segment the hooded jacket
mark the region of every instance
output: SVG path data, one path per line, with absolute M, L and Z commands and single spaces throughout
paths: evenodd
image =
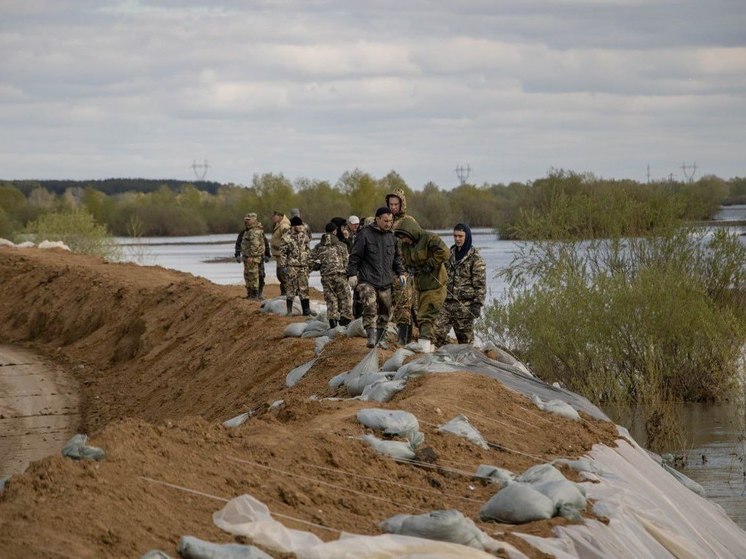
M 271 252 L 272 256 L 279 258 L 282 244 L 282 238 L 285 233 L 290 230 L 290 222 L 287 216 L 283 216 L 279 222 L 274 224 L 273 230 L 270 242 Z
M 424 291 L 442 288 L 446 286 L 448 276 L 444 264 L 450 258 L 450 252 L 447 246 L 438 235 L 423 230 L 414 219 L 406 219 L 401 221 L 397 232 L 397 236 L 405 235 L 413 240 L 414 244 L 410 245 L 401 242 L 401 247 L 403 262 L 406 269 L 414 272 L 414 284 L 418 291 Z
M 318 269 L 322 277 L 327 277 L 339 274 L 346 276 L 348 256 L 347 245 L 340 241 L 334 233 L 324 233 L 321 238 L 320 242 L 312 249 L 310 257 L 314 264 L 314 269 Z
M 348 277 L 357 276 L 359 281 L 368 283 L 379 289 L 391 287 L 393 275 L 401 276 L 404 272 L 401 256 L 397 241 L 392 232 L 382 230 L 374 224 L 360 228 L 352 246 L 348 261 L 347 273 Z
M 394 191 L 386 195 L 385 198 L 386 205 L 389 206 L 389 199 L 392 197 L 397 197 L 400 201 L 400 209 L 398 213 L 393 215 L 394 219 L 392 230 L 397 230 L 402 223 L 408 222 L 412 222 L 416 225 L 418 225 L 416 219 L 410 215 L 407 214 L 407 202 L 405 193 L 403 189 L 395 189 Z

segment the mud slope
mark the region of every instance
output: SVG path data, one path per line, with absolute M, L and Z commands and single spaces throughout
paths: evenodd
M 615 427 L 586 418 L 580 424 L 540 413 L 527 399 L 509 391 L 493 379 L 462 373 L 434 375 L 412 381 L 387 407 L 415 412 L 436 461 L 431 467 L 403 466 L 381 456 L 355 438 L 366 431 L 355 419 L 356 410 L 373 405 L 357 401 L 313 401 L 308 397 L 336 395 L 326 386 L 329 378 L 352 367 L 368 354 L 363 339 L 338 339 L 329 344 L 309 374 L 290 390 L 283 385 L 287 371 L 313 357 L 313 339 L 282 339 L 282 330 L 293 319 L 261 314 L 257 303 L 243 300 L 241 287 L 217 286 L 185 274 L 160 268 L 107 263 L 99 259 L 62 252 L 0 248 L 0 343 L 22 344 L 51 358 L 74 375 L 81 388 L 81 418 L 91 444 L 104 448 L 108 458 L 100 463 L 74 462 L 55 455 L 33 463 L 25 473 L 12 477 L 0 499 L 0 549 L 2 557 L 138 557 L 149 549 L 160 548 L 174 556 L 179 536 L 187 534 L 225 543 L 235 539 L 213 526 L 210 515 L 228 499 L 247 492 L 265 502 L 272 511 L 331 528 L 313 530 L 324 539 L 336 538 L 339 530 L 378 534 L 377 523 L 395 514 L 457 508 L 472 517 L 496 489 L 470 481 L 477 465 L 487 463 L 517 471 L 554 457 L 579 457 L 598 441 L 613 445 Z M 465 413 L 486 438 L 510 451 L 485 450 L 435 429 L 458 413 Z M 546 535 L 562 519 L 515 527 L 477 523 L 491 535 L 514 529 Z M 225 429 L 220 422 L 252 408 L 258 413 L 239 428 Z M 543 556 L 509 534 L 503 537 L 536 557 Z M 267 405 L 281 398 L 287 405 L 270 411 Z M 289 526 L 306 529 L 306 525 L 287 520 Z

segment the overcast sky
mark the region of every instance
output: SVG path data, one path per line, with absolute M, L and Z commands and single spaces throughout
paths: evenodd
M 446 189 L 458 185 L 456 167 L 471 167 L 469 181 L 475 184 L 533 180 L 556 168 L 645 181 L 648 164 L 652 179 L 673 176 L 680 180 L 697 165 L 696 175 L 746 176 L 746 2 L 742 0 L 204 0 L 0 0 L 0 179 L 94 179 L 126 177 L 193 179 L 207 160 L 206 180 L 250 184 L 253 174 L 270 172 L 335 182 L 343 172 L 358 168 L 378 178 L 395 169 L 413 189 L 432 181 Z

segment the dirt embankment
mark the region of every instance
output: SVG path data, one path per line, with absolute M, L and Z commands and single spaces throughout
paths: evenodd
M 107 451 L 105 462 L 74 462 L 55 455 L 33 463 L 24 474 L 13 476 L 0 499 L 0 547 L 3 557 L 136 557 L 155 547 L 174 555 L 179 536 L 189 534 L 220 543 L 235 540 L 212 525 L 211 516 L 228 499 L 247 492 L 266 503 L 273 512 L 331 528 L 313 530 L 324 539 L 337 538 L 338 530 L 378 534 L 377 523 L 395 514 L 457 508 L 476 521 L 478 509 L 496 490 L 469 479 L 479 464 L 491 464 L 517 471 L 551 458 L 580 456 L 596 442 L 613 443 L 614 426 L 587 418 L 579 424 L 539 412 L 526 398 L 511 392 L 494 379 L 462 373 L 433 375 L 414 380 L 385 407 L 414 412 L 437 461 L 430 467 L 403 465 L 381 456 L 355 438 L 366 431 L 355 419 L 356 410 L 373 405 L 357 401 L 313 401 L 308 397 L 337 395 L 327 385 L 330 378 L 351 368 L 369 353 L 362 338 L 333 340 L 307 375 L 292 389 L 284 387 L 286 372 L 315 356 L 313 339 L 282 338 L 282 330 L 293 319 L 259 313 L 259 304 L 242 299 L 243 287 L 222 286 L 163 268 L 107 263 L 99 259 L 65 252 L 0 248 L 0 342 L 28 346 L 64 366 L 80 385 L 81 431 L 91 435 L 90 443 Z M 488 440 L 510 450 L 484 450 L 456 437 L 438 433 L 435 427 L 463 412 Z M 514 527 L 477 522 L 490 535 L 512 530 L 545 534 L 562 519 Z M 258 413 L 239 428 L 225 429 L 220 422 L 252 408 Z M 503 537 L 536 557 L 542 556 L 510 534 Z M 285 407 L 269 411 L 268 404 L 284 398 Z M 306 525 L 287 520 L 290 527 L 308 529 Z

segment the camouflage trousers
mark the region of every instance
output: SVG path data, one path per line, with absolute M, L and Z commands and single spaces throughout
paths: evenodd
M 434 324 L 440 313 L 443 306 L 446 295 L 446 288 L 445 286 L 435 289 L 418 292 L 417 305 L 417 317 L 419 328 L 419 337 L 433 341 L 435 335 Z
M 287 273 L 282 273 L 279 264 L 279 259 L 275 256 L 275 260 L 277 264 L 276 272 L 278 280 L 280 284 L 280 289 L 281 295 L 285 295 L 286 291 L 287 279 Z
M 297 295 L 301 300 L 309 298 L 308 280 L 309 274 L 309 268 L 304 266 L 288 266 L 286 282 L 286 298 L 293 298 Z
M 415 289 L 412 275 L 408 275 L 406 284 L 403 288 L 400 284 L 398 276 L 394 276 L 392 285 L 393 295 L 392 295 L 395 306 L 392 310 L 392 322 L 399 324 L 411 324 L 411 314 L 415 299 Z
M 337 320 L 341 317 L 348 318 L 352 318 L 351 299 L 351 295 L 347 280 L 346 273 L 323 276 L 322 274 L 321 281 L 325 300 L 327 307 L 327 318 Z
M 249 292 L 257 292 L 259 288 L 259 264 L 255 262 L 250 263 L 244 259 L 243 264 L 243 273 L 246 287 Z
M 392 296 L 392 291 L 390 287 L 383 289 L 379 289 L 368 283 L 363 282 L 358 284 L 356 288 L 357 297 L 362 309 L 362 321 L 364 329 L 373 328 L 384 329 L 389 321 L 391 312 Z
M 435 340 L 436 346 L 441 346 L 449 343 L 448 336 L 452 326 L 459 344 L 472 344 L 474 337 L 474 324 L 475 318 L 470 312 L 468 302 L 463 304 L 453 299 L 445 300 L 442 310 L 435 323 Z
M 260 293 L 264 290 L 265 282 L 266 273 L 264 259 L 261 259 L 259 264 L 258 279 L 258 289 Z

